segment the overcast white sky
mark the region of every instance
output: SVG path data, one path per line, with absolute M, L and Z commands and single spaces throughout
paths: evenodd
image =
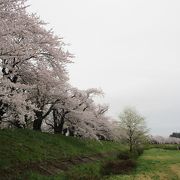
M 72 45 L 68 48 L 70 52 L 74 53 L 76 57 L 73 64 L 68 67 L 72 84 L 80 89 L 84 89 L 94 87 L 102 88 L 105 93 L 105 98 L 100 100 L 110 105 L 109 115 L 116 118 L 126 105 L 135 106 L 138 111 L 145 116 L 149 127 L 153 135 L 162 135 L 167 136 L 174 131 L 180 131 L 180 57 L 180 0 L 81 0 L 28 0 L 31 5 L 30 10 L 37 13 L 44 21 L 50 23 L 49 27 L 52 27 L 57 35 L 64 37 L 64 41 Z

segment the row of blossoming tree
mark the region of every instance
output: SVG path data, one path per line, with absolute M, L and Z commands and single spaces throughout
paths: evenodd
M 95 103 L 93 98 L 98 95 L 102 95 L 102 91 L 94 88 L 84 90 L 80 90 L 71 86 L 68 81 L 68 77 L 67 66 L 73 57 L 68 51 L 65 51 L 65 44 L 61 38 L 55 36 L 53 32 L 45 27 L 45 23 L 38 18 L 35 14 L 31 14 L 27 12 L 26 0 L 0 0 L 0 66 L 1 70 L 0 79 L 0 128 L 27 128 L 40 131 L 44 130 L 56 133 L 65 134 L 68 129 L 69 135 L 83 137 L 87 137 L 99 139 L 113 139 L 113 133 L 112 128 L 113 124 L 105 114 L 108 109 L 107 105 L 100 105 Z

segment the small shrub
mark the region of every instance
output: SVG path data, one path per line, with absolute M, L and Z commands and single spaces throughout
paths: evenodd
M 126 174 L 131 171 L 136 167 L 136 162 L 133 160 L 130 159 L 126 160 L 121 160 L 111 161 L 103 165 L 101 171 L 102 175 L 120 174 Z
M 138 156 L 139 156 L 143 154 L 144 150 L 143 148 L 138 148 L 136 149 Z
M 140 148 L 135 149 L 133 152 L 125 151 L 120 152 L 117 156 L 117 159 L 126 160 L 131 159 L 135 159 L 139 157 L 139 156 L 143 154 L 144 150 L 145 149 L 138 147 Z
M 126 151 L 124 151 L 120 152 L 117 156 L 117 158 L 123 160 L 127 160 L 131 158 L 131 156 L 130 152 Z

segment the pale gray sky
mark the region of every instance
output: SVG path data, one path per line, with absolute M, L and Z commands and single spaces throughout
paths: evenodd
M 50 23 L 49 27 L 52 27 L 57 35 L 64 37 L 64 41 L 71 44 L 69 50 L 76 55 L 75 63 L 69 66 L 69 71 L 71 80 L 71 84 L 81 89 L 95 87 L 102 88 L 105 93 L 105 97 L 102 101 L 110 105 L 110 109 L 109 114 L 116 119 L 125 106 L 135 106 L 146 118 L 148 125 L 151 129 L 151 133 L 155 135 L 168 135 L 174 131 L 180 131 L 180 57 L 180 0 L 50 0 L 28 0 L 31 5 L 30 10 L 37 13 L 43 20 Z

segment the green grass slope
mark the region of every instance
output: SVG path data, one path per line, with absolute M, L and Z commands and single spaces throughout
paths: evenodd
M 4 171 L 9 169 L 16 171 L 19 165 L 25 165 L 29 163 L 35 163 L 51 161 L 56 160 L 66 159 L 84 155 L 91 156 L 100 153 L 111 152 L 115 152 L 126 148 L 118 143 L 105 141 L 99 142 L 94 140 L 80 139 L 71 137 L 67 137 L 60 135 L 49 134 L 47 133 L 36 132 L 29 130 L 0 130 L 0 172 Z

